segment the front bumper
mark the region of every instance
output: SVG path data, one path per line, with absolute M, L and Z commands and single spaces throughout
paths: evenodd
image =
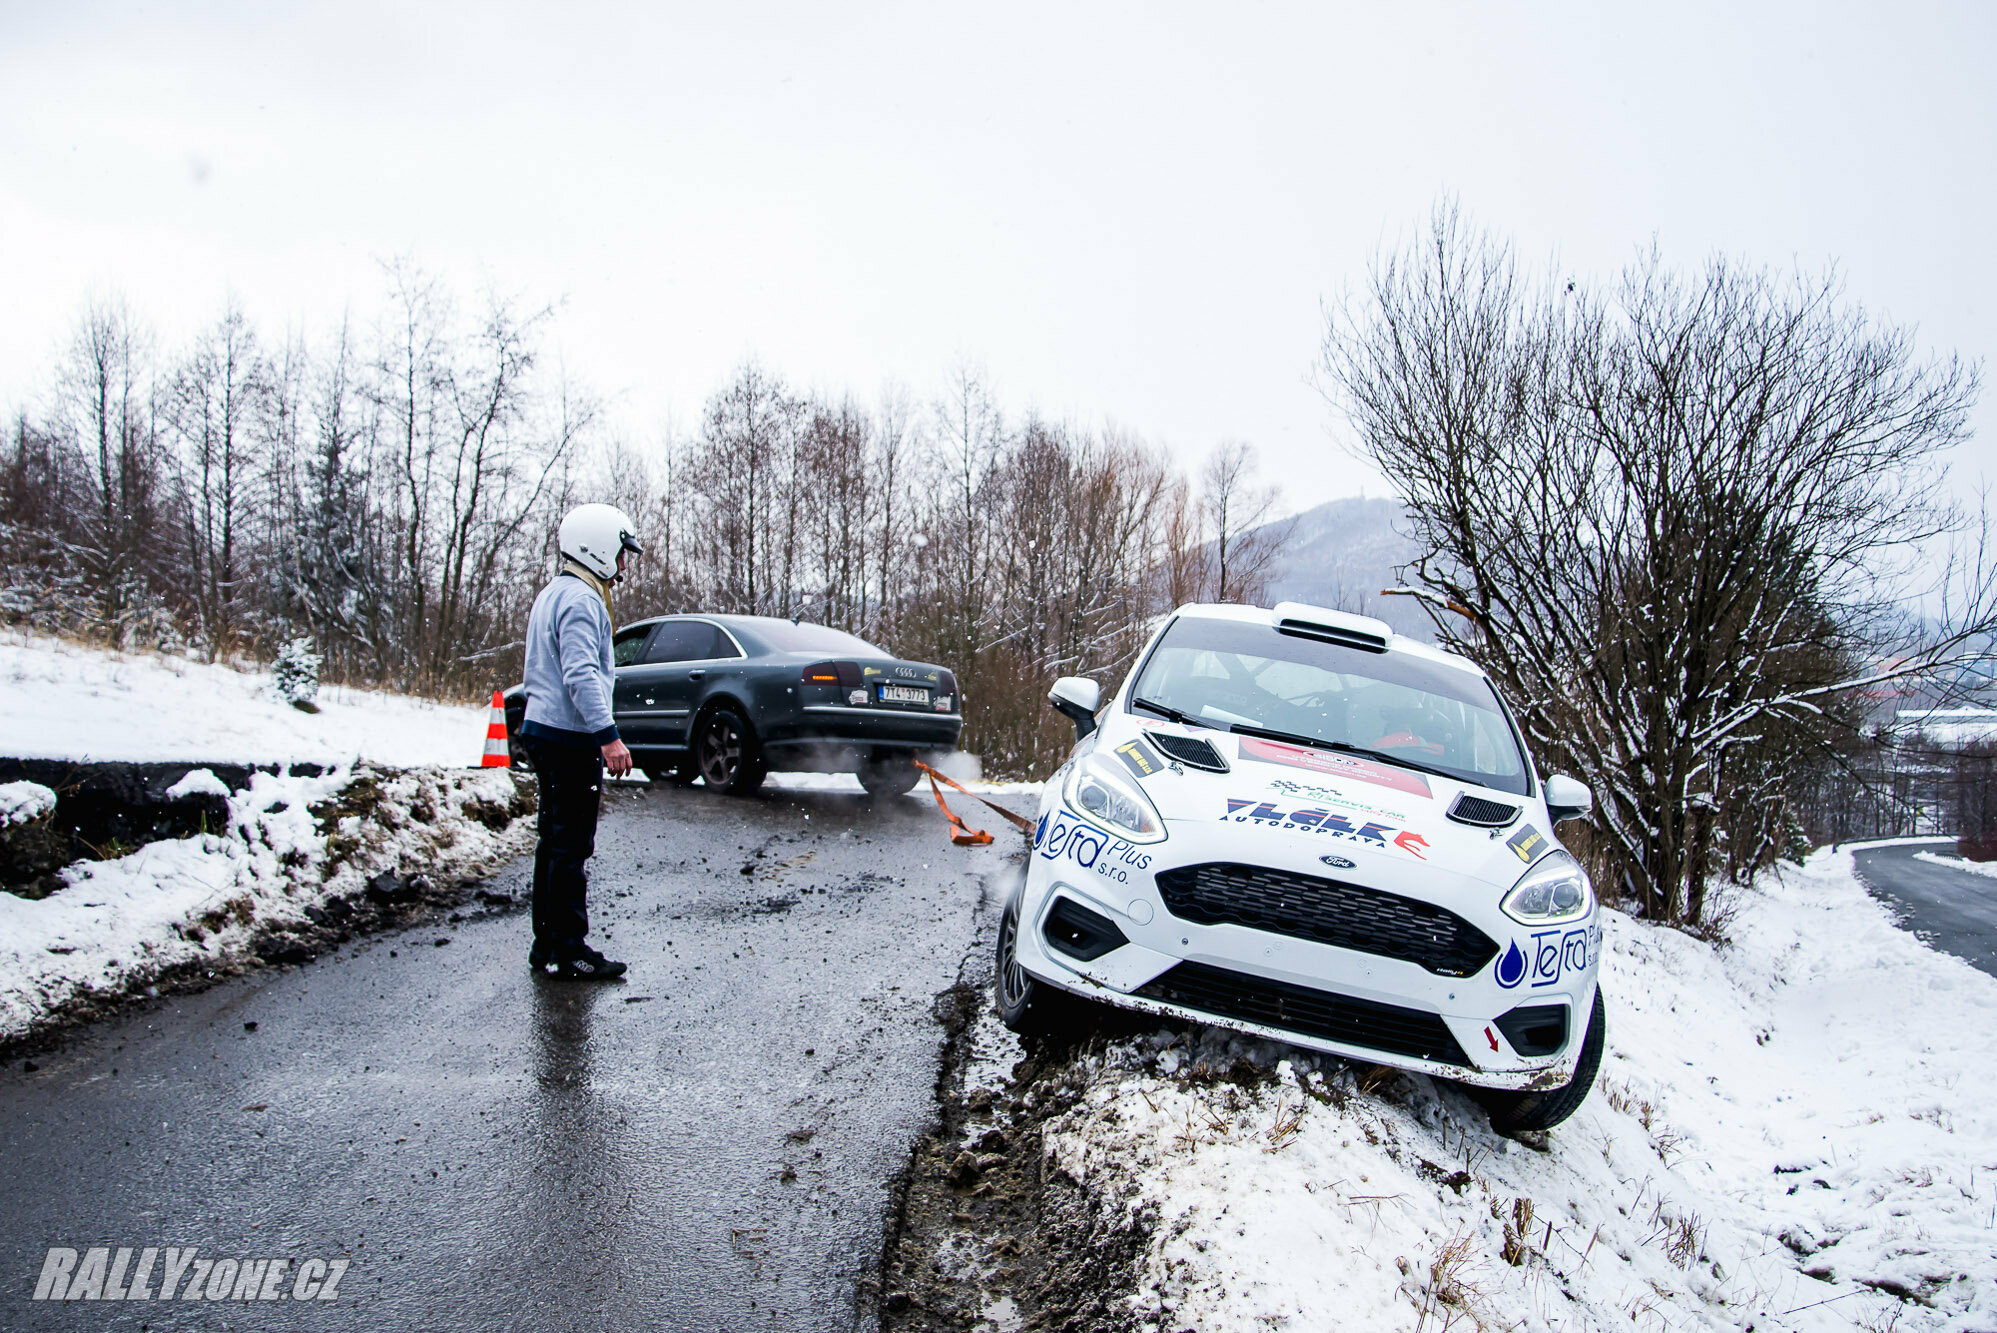
M 1041 820 L 1021 898 L 1018 961 L 1038 981 L 1114 1006 L 1196 1020 L 1365 1062 L 1393 1065 L 1468 1084 L 1530 1091 L 1563 1085 L 1573 1077 L 1596 984 L 1600 938 L 1598 915 L 1558 930 L 1532 932 L 1497 911 L 1500 890 L 1421 866 L 1425 900 L 1446 907 L 1487 935 L 1497 951 L 1469 976 L 1443 975 L 1407 959 L 1232 923 L 1202 924 L 1175 916 L 1158 890 L 1156 874 L 1173 867 L 1239 861 L 1251 851 L 1257 864 L 1300 876 L 1358 881 L 1410 898 L 1406 866 L 1366 863 L 1365 848 L 1353 849 L 1354 869 L 1328 872 L 1315 855 L 1322 847 L 1306 839 L 1271 833 L 1244 845 L 1238 832 L 1173 822 L 1163 843 L 1135 847 L 1057 808 Z M 1064 899 L 1112 925 L 1115 944 L 1100 936 L 1077 952 L 1074 910 L 1049 918 Z M 1558 1047 L 1532 1040 L 1547 1036 L 1549 1020 L 1561 1022 Z M 1397 889 L 1380 881 L 1398 875 Z
M 850 746 L 863 749 L 870 747 L 898 749 L 955 749 L 964 723 L 961 714 L 807 704 L 780 718 L 767 720 L 763 742 L 766 747 L 791 746 Z

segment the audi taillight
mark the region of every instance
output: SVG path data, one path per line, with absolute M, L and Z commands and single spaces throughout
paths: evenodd
M 861 669 L 856 663 L 839 661 L 828 661 L 814 664 L 803 669 L 802 681 L 807 684 L 838 686 L 848 688 L 858 688 L 864 685 Z

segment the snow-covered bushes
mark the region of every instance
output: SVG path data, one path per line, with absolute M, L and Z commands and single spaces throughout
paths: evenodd
M 281 649 L 272 666 L 272 689 L 278 698 L 305 712 L 317 712 L 314 701 L 318 690 L 322 656 L 314 651 L 309 638 L 293 638 Z
M 48 787 L 32 782 L 19 781 L 0 784 L 0 829 L 42 818 L 53 812 L 57 802 L 56 793 Z
M 0 889 L 24 898 L 42 898 L 59 887 L 60 881 L 55 873 L 70 857 L 70 841 L 50 825 L 57 803 L 57 793 L 46 786 L 25 780 L 0 784 Z

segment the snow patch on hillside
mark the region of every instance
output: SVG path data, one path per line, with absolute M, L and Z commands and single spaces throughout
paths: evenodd
M 1139 1220 L 1152 1235 L 1133 1314 L 1153 1330 L 1402 1329 L 1993 1329 L 1997 1316 L 1997 981 L 1901 931 L 1855 879 L 1848 850 L 1785 869 L 1745 904 L 1728 947 L 1608 913 L 1609 1046 L 1596 1092 L 1541 1153 L 1493 1134 L 1482 1111 L 1455 1087 L 1200 1028 L 1190 1039 L 1163 1031 L 1083 1057 L 1090 1087 L 1078 1107 L 1046 1128 L 1046 1168 L 1075 1178 L 1116 1216 Z M 1001 1070 L 1021 1052 L 986 1013 L 976 1042 L 983 1063 Z
M 482 752 L 488 715 L 484 708 L 446 705 L 389 693 L 322 686 L 316 698 L 318 714 L 300 712 L 274 695 L 270 674 L 158 654 L 128 654 L 10 630 L 0 632 L 0 758 L 70 758 L 83 761 L 283 763 L 300 760 L 344 764 L 366 761 L 402 767 L 424 766 L 476 767 Z

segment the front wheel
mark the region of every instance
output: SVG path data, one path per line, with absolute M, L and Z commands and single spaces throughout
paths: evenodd
M 748 795 L 760 787 L 766 774 L 761 747 L 747 719 L 735 708 L 723 706 L 710 713 L 700 726 L 693 752 L 699 775 L 709 788 L 731 795 Z
M 1000 923 L 993 988 L 996 1012 L 1006 1027 L 1021 1035 L 1057 1039 L 1074 1035 L 1084 1025 L 1090 1003 L 1032 978 L 1018 961 L 1019 896 L 1016 892 L 1005 907 Z
M 1605 1045 L 1606 1017 L 1603 994 L 1598 984 L 1580 1056 L 1572 1078 L 1560 1087 L 1542 1091 L 1516 1091 L 1468 1087 L 1471 1096 L 1488 1110 L 1493 1129 L 1504 1134 L 1547 1130 L 1575 1114 L 1589 1093 L 1598 1073 Z
M 878 797 L 898 796 L 911 792 L 921 777 L 920 771 L 915 768 L 911 756 L 905 753 L 890 753 L 884 756 L 871 756 L 861 762 L 857 775 L 862 787 L 871 795 Z

